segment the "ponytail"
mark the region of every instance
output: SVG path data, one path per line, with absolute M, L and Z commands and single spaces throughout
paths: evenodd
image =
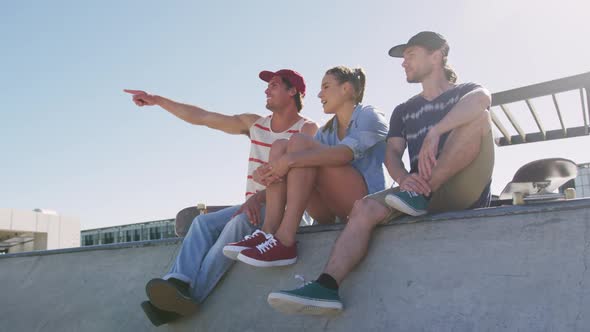
M 355 80 L 353 80 L 353 84 L 355 91 L 356 95 L 355 100 L 355 104 L 359 104 L 361 103 L 363 99 L 366 80 L 366 75 L 363 69 L 359 67 L 359 68 L 354 69 L 354 72 Z
M 451 83 L 456 83 L 458 78 L 457 74 L 456 73 L 447 63 L 447 58 L 446 55 L 443 59 L 443 69 L 446 79 Z
M 366 79 L 366 75 L 363 69 L 359 67 L 354 69 L 344 66 L 339 66 L 330 69 L 326 72 L 326 76 L 327 74 L 333 75 L 340 84 L 350 82 L 353 88 L 353 100 L 356 105 L 362 102 L 364 94 Z

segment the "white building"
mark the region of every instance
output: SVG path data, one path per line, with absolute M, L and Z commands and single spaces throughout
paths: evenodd
M 4 208 L 0 208 L 0 254 L 22 252 L 36 250 L 44 250 L 76 247 L 80 247 L 80 222 L 79 218 L 62 216 L 53 211 L 37 209 L 33 211 L 20 210 Z
M 586 197 L 590 197 L 590 163 L 578 164 L 578 173 L 575 179 L 575 184 L 576 194 L 578 198 Z

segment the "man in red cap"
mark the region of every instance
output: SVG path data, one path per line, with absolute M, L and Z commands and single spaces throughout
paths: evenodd
M 265 204 L 265 185 L 255 181 L 259 179 L 256 169 L 261 165 L 268 162 L 270 149 L 276 140 L 285 140 L 295 133 L 301 133 L 314 136 L 318 128 L 317 124 L 303 117 L 299 113 L 303 106 L 303 98 L 305 94 L 305 83 L 303 77 L 294 70 L 283 69 L 276 72 L 262 71 L 258 76 L 269 85 L 266 90 L 266 107 L 272 114 L 265 117 L 253 114 L 226 115 L 208 111 L 196 106 L 179 103 L 158 95 L 152 95 L 140 90 L 123 90 L 133 95 L 133 100 L 137 106 L 150 106 L 157 105 L 181 119 L 195 125 L 202 125 L 231 134 L 242 134 L 248 136 L 251 143 L 245 197 L 245 203 L 212 213 L 197 216 L 191 225 L 173 265 L 169 272 L 163 277 L 150 280 L 146 286 L 146 292 L 149 299 L 141 304 L 144 311 L 154 325 L 159 326 L 195 312 L 223 275 L 231 266 L 234 261 L 224 256 L 223 248 L 227 243 L 236 242 L 253 233 L 264 220 Z M 265 241 L 264 237 L 252 236 L 252 247 L 260 243 L 256 241 Z

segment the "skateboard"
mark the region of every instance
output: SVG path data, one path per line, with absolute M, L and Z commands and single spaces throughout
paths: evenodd
M 206 208 L 204 204 L 198 204 L 197 206 L 189 207 L 183 209 L 177 213 L 175 220 L 175 232 L 178 237 L 184 237 L 188 231 L 194 219 L 203 212 Z
M 554 193 L 558 188 L 577 176 L 577 165 L 571 160 L 560 158 L 548 158 L 534 161 L 526 164 L 518 169 L 511 182 L 507 184 L 499 197 L 499 200 L 512 200 L 512 205 L 521 205 L 531 203 L 557 200 L 564 199 L 572 199 L 576 197 L 575 189 L 571 188 L 566 189 L 563 193 Z

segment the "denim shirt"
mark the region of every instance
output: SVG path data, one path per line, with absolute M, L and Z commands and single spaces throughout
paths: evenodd
M 354 156 L 351 164 L 363 177 L 367 186 L 368 193 L 371 194 L 383 190 L 392 183 L 383 164 L 385 155 L 386 138 L 388 133 L 388 125 L 383 113 L 377 111 L 374 107 L 369 105 L 365 106 L 358 104 L 353 112 L 347 131 L 346 135 L 341 141 L 338 137 L 337 132 L 338 125 L 336 116 L 332 121 L 321 127 L 314 137 L 316 141 L 329 146 L 342 145 L 349 147 L 352 151 Z

